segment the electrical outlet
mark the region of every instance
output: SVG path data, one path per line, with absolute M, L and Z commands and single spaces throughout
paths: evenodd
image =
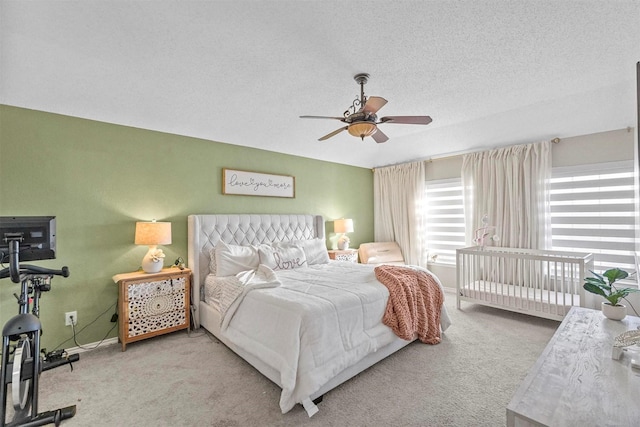
M 65 315 L 65 326 L 72 326 L 73 322 L 73 325 L 77 325 L 78 321 L 77 312 L 75 311 L 71 311 L 73 312 L 66 312 Z

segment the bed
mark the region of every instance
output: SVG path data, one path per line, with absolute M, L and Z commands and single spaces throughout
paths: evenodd
M 192 288 L 192 317 L 196 328 L 203 327 L 282 389 L 279 406 L 284 413 L 301 403 L 310 417 L 318 411 L 316 404 L 327 392 L 391 354 L 409 344 L 411 340 L 399 339 L 381 320 L 389 294 L 388 289 L 375 279 L 372 266 L 339 261 L 329 261 L 326 253 L 324 219 L 317 215 L 189 215 L 188 220 L 188 263 L 193 273 Z M 231 248 L 239 250 L 250 245 L 268 251 L 279 245 L 290 249 L 287 242 L 295 242 L 295 247 L 315 248 L 306 252 L 310 261 L 305 267 L 278 271 L 275 278 L 258 268 L 250 275 L 238 274 L 236 280 L 246 280 L 241 296 L 230 304 L 223 294 L 217 306 L 212 300 L 211 285 L 228 279 L 210 275 L 213 268 L 223 268 L 219 262 Z M 451 324 L 443 304 L 439 314 L 441 332 Z M 316 251 L 320 244 L 327 261 L 310 262 L 323 254 Z M 284 305 L 285 293 L 287 298 L 294 294 L 295 306 Z M 310 348 L 318 342 L 324 346 Z M 217 257 L 218 265 L 211 264 Z

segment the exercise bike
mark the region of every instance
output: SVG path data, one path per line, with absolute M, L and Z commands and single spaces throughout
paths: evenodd
M 7 321 L 3 328 L 1 375 L 2 383 L 0 390 L 0 427 L 27 426 L 39 426 L 47 424 L 59 425 L 62 420 L 74 417 L 76 410 L 75 405 L 49 411 L 38 413 L 38 389 L 40 372 L 80 360 L 77 354 L 66 357 L 64 351 L 51 352 L 44 357 L 41 353 L 40 342 L 42 327 L 39 317 L 39 304 L 42 292 L 50 291 L 53 276 L 69 277 L 69 270 L 66 266 L 59 270 L 53 270 L 36 266 L 19 264 L 19 240 L 9 241 L 9 267 L 0 271 L 0 279 L 10 277 L 12 282 L 21 284 L 21 291 L 19 296 L 15 294 L 19 307 L 18 314 Z M 13 418 L 7 422 L 7 403 L 10 387 L 13 406 Z

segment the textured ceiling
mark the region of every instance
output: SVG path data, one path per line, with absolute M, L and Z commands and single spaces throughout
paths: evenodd
M 0 0 L 0 103 L 365 167 L 380 166 L 517 143 L 526 143 L 635 126 L 635 63 L 640 60 L 640 1 L 288 1 L 44 1 Z M 362 71 L 372 75 L 364 93 L 384 97 L 389 101 L 378 115 L 430 115 L 434 120 L 429 126 L 386 124 L 380 126 L 391 140 L 381 145 L 368 138 L 363 142 L 345 132 L 323 143 L 316 140 L 343 125 L 339 121 L 299 119 L 300 115 L 340 116 L 360 92 L 352 76 Z

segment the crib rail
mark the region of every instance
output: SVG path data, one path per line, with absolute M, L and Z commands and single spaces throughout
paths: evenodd
M 461 307 L 461 301 L 466 301 L 561 321 L 572 306 L 585 306 L 585 293 L 582 286 L 587 273 L 594 268 L 593 254 L 558 251 L 488 247 L 476 247 L 457 249 L 457 308 Z

